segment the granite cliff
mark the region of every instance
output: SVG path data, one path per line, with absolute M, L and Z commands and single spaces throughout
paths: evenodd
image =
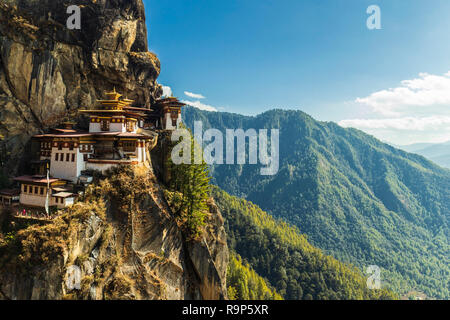
M 156 81 L 160 71 L 160 62 L 154 54 L 148 51 L 144 6 L 142 0 L 97 0 L 2 0 L 0 7 L 0 135 L 4 137 L 0 147 L 3 173 L 14 173 L 26 163 L 27 146 L 30 136 L 43 131 L 61 122 L 65 117 L 74 116 L 77 108 L 91 106 L 103 95 L 105 90 L 110 90 L 114 87 L 130 99 L 135 100 L 135 105 L 148 106 L 162 94 L 162 88 Z M 69 5 L 78 5 L 81 9 L 81 30 L 69 30 L 66 26 L 67 20 L 71 15 L 66 12 Z
M 114 169 L 106 176 L 89 187 L 80 202 L 65 211 L 51 223 L 26 225 L 6 212 L 2 212 L 3 232 L 0 236 L 0 299 L 222 299 L 226 298 L 226 273 L 228 261 L 228 252 L 223 217 L 212 199 L 208 202 L 209 212 L 206 226 L 200 238 L 190 240 L 164 198 L 163 188 L 150 167 L 123 167 Z
M 228 260 L 228 251 L 222 217 L 213 200 L 208 202 L 209 212 L 206 226 L 198 239 L 189 239 L 165 200 L 161 176 L 164 172 L 154 172 L 152 162 L 143 167 L 117 169 L 90 186 L 78 203 L 49 223 L 28 224 L 14 217 L 5 209 L 0 214 L 0 299 L 221 299 L 227 297 L 225 280 Z M 148 50 L 143 0 L 1 0 L 0 12 L 0 175 L 11 177 L 26 170 L 31 136 L 75 117 L 77 108 L 93 106 L 96 100 L 102 98 L 105 91 L 115 88 L 139 106 L 148 106 L 163 93 L 161 87 L 156 81 L 160 71 L 159 59 Z M 70 30 L 66 27 L 67 9 L 71 4 L 81 7 L 81 30 Z M 70 280 L 74 272 L 80 276 L 80 287 L 73 289 Z M 155 159 L 166 159 L 166 155 L 158 153 L 154 159 L 156 171 L 162 168 Z M 161 153 L 168 149 L 162 146 Z

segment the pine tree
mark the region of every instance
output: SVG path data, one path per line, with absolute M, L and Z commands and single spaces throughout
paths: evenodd
M 172 203 L 175 214 L 183 223 L 190 238 L 196 238 L 201 234 L 202 228 L 206 223 L 205 221 L 208 211 L 207 202 L 210 196 L 210 187 L 209 182 L 210 180 L 208 168 L 202 156 L 198 164 L 194 161 L 194 154 L 202 155 L 201 148 L 195 141 L 191 134 L 190 136 L 191 164 L 175 164 L 169 159 L 168 167 L 170 171 L 170 176 L 169 187 L 174 193 L 172 196 Z

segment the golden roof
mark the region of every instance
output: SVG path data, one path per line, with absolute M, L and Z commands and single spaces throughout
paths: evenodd
M 118 100 L 122 95 L 119 93 L 117 93 L 115 88 L 114 86 L 114 90 L 111 92 L 105 92 L 106 97 L 107 95 L 108 100 Z

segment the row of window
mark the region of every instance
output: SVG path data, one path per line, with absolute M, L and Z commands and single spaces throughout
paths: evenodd
M 57 161 L 75 162 L 75 153 L 55 153 L 55 157 L 54 160 Z
M 44 195 L 45 191 L 46 188 L 37 186 L 26 185 L 22 185 L 22 192 L 27 194 Z
M 136 148 L 136 142 L 134 141 L 124 141 L 122 146 L 123 146 L 124 153 L 125 152 L 135 152 Z
M 105 119 L 102 119 L 100 122 L 100 127 L 102 131 L 109 131 L 110 129 L 110 121 Z M 129 121 L 127 121 L 126 124 L 126 128 L 128 132 L 130 132 L 134 131 L 135 127 L 135 122 Z
M 55 142 L 54 147 L 58 147 L 58 150 L 62 150 L 64 148 L 68 148 L 71 150 L 73 150 L 77 145 L 78 144 L 70 143 L 56 143 Z M 52 144 L 49 142 L 42 142 L 41 145 L 41 149 L 48 150 L 52 148 Z M 93 149 L 91 148 L 94 146 L 90 145 L 83 144 L 81 145 L 80 146 L 80 150 L 84 151 L 88 151 Z
M 41 142 L 41 149 L 51 149 L 51 142 Z
M 47 188 L 43 187 L 28 185 L 22 185 L 22 192 L 26 194 L 34 195 L 38 195 L 43 196 L 46 194 L 46 189 Z M 64 204 L 64 198 L 56 198 L 55 196 L 55 202 L 56 204 L 61 203 L 59 204 Z
M 55 202 L 56 204 L 61 203 L 59 204 L 64 204 L 64 198 L 61 198 L 55 197 Z
M 93 147 L 92 145 L 81 144 L 83 145 L 80 145 L 80 150 L 83 151 L 90 151 L 94 148 Z

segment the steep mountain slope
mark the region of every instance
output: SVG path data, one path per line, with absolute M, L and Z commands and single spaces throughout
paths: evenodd
M 19 219 L 11 217 L 6 210 L 0 212 L 0 299 L 210 299 L 226 298 L 226 275 L 228 260 L 228 251 L 222 217 L 214 203 L 210 203 L 210 211 L 207 227 L 198 241 L 188 241 L 174 214 L 167 205 L 160 183 L 154 175 L 153 170 L 143 167 L 134 168 L 126 167 L 113 169 L 108 176 L 96 182 L 87 189 L 83 199 L 72 207 L 63 211 L 59 217 L 43 225 L 28 225 Z M 80 287 L 70 287 L 68 280 L 73 270 L 79 270 Z
M 111 175 L 91 185 L 79 202 L 51 221 L 29 223 L 20 218 L 14 217 L 7 207 L 0 207 L 0 299 L 213 299 L 226 298 L 226 277 L 228 254 L 222 216 L 213 202 L 208 204 L 206 227 L 197 241 L 191 239 L 168 205 L 163 193 L 161 184 L 150 167 L 114 169 Z M 44 132 L 66 120 L 78 120 L 78 126 L 83 127 L 87 119 L 77 119 L 77 108 L 92 106 L 114 87 L 138 106 L 148 106 L 161 96 L 162 88 L 156 81 L 160 71 L 160 61 L 148 48 L 143 0 L 2 0 L 0 4 L 0 189 L 7 179 L 29 167 L 30 136 Z M 67 29 L 67 7 L 77 5 L 81 11 L 81 30 Z M 81 286 L 74 291 L 67 280 L 72 274 L 70 270 L 81 273 Z
M 450 212 L 450 172 L 417 155 L 398 150 L 358 130 L 343 128 L 335 124 L 316 121 L 301 111 L 274 110 L 252 117 L 226 113 L 202 111 L 194 108 L 185 108 L 183 118 L 188 127 L 192 127 L 195 120 L 202 120 L 204 129 L 212 127 L 225 132 L 225 128 L 280 129 L 280 168 L 275 176 L 260 176 L 258 165 L 216 165 L 212 169 L 213 182 L 229 193 L 245 198 L 255 203 L 274 216 L 281 217 L 294 224 L 316 245 L 340 260 L 353 263 L 362 269 L 370 265 L 381 266 L 383 279 L 388 285 L 402 293 L 413 287 L 423 290 L 431 297 L 449 298 L 448 280 L 450 276 L 448 256 L 449 248 L 449 237 L 448 220 Z
M 215 186 L 213 193 L 216 202 L 224 216 L 230 249 L 235 250 L 261 275 L 268 279 L 273 286 L 287 299 L 391 299 L 396 297 L 387 290 L 371 290 L 367 288 L 366 280 L 356 268 L 344 264 L 329 256 L 324 255 L 321 250 L 312 246 L 303 235 L 299 233 L 298 229 L 282 221 L 275 219 L 250 202 L 229 195 Z M 238 286 L 238 292 L 245 292 L 245 286 Z
M 147 106 L 162 94 L 162 89 L 156 81 L 160 71 L 160 63 L 157 57 L 148 51 L 144 6 L 141 0 L 114 1 L 56 0 L 2 0 L 0 4 L 0 133 L 4 138 L 0 143 L 1 174 L 14 174 L 22 166 L 26 164 L 28 141 L 31 136 L 58 124 L 68 115 L 76 115 L 75 109 L 93 105 L 96 100 L 104 97 L 104 91 L 115 88 L 140 106 Z M 81 30 L 71 30 L 66 27 L 66 21 L 71 15 L 67 13 L 67 6 L 76 5 L 81 8 Z
M 229 261 L 227 273 L 227 292 L 230 300 L 282 300 L 282 297 L 273 289 L 269 286 L 266 280 L 257 274 L 249 264 L 242 261 L 241 257 L 237 253 L 232 253 Z

